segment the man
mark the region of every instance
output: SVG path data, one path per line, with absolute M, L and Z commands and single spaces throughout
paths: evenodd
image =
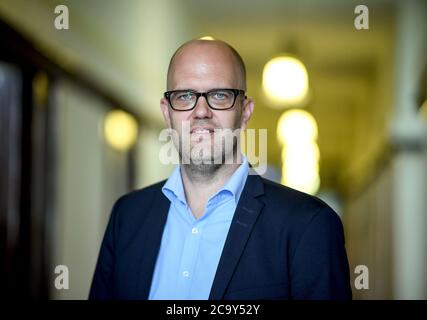
M 250 167 L 245 157 L 241 157 L 237 142 L 226 144 L 215 138 L 220 134 L 245 129 L 254 109 L 254 102 L 245 96 L 246 84 L 245 66 L 239 54 L 229 45 L 221 41 L 193 40 L 181 46 L 172 57 L 167 76 L 167 91 L 159 103 L 168 128 L 178 133 L 173 140 L 179 153 L 181 163 L 167 180 L 124 196 L 118 200 L 113 209 L 102 245 L 89 297 L 95 299 L 350 299 L 349 269 L 344 244 L 343 228 L 339 217 L 321 200 L 267 180 L 255 174 L 249 174 Z M 188 124 L 189 130 L 185 130 L 183 124 Z

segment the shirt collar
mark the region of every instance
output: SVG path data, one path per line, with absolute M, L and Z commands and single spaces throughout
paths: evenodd
M 249 170 L 249 164 L 247 159 L 243 154 L 242 157 L 243 162 L 233 174 L 227 181 L 221 189 L 208 200 L 208 202 L 219 194 L 225 192 L 231 193 L 234 198 L 236 205 L 243 190 Z M 172 202 L 173 200 L 177 199 L 186 204 L 187 204 L 181 175 L 180 166 L 179 164 L 174 170 L 162 188 L 162 191 L 167 198 Z
M 234 197 L 236 203 L 237 205 L 238 199 L 239 199 L 247 178 L 249 170 L 249 164 L 247 158 L 243 155 L 242 157 L 243 161 L 242 163 L 225 184 L 213 197 L 221 192 L 225 191 L 229 191 Z

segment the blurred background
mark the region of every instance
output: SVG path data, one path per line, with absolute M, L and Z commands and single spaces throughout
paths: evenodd
M 168 177 L 173 167 L 161 164 L 158 155 L 162 144 L 157 137 L 164 126 L 158 102 L 164 92 L 169 59 L 178 46 L 189 39 L 211 37 L 229 42 L 242 56 L 246 63 L 248 76 L 248 95 L 255 99 L 256 105 L 250 129 L 267 129 L 267 177 L 322 198 L 338 212 L 344 224 L 354 299 L 427 299 L 427 0 L 371 0 L 367 1 L 317 0 L 214 0 L 61 0 L 0 0 L 0 197 L 1 295 L 6 298 L 65 299 L 86 299 L 104 230 L 114 201 L 122 194 Z M 54 287 L 56 265 L 66 265 L 69 271 L 69 290 L 59 290 Z M 369 286 L 358 290 L 355 269 L 360 264 L 369 269 Z

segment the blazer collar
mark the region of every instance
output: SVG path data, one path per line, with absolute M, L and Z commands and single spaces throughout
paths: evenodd
M 160 248 L 164 227 L 166 223 L 168 213 L 170 205 L 170 201 L 166 197 L 161 190 L 162 183 L 158 189 L 157 195 L 147 215 L 147 217 L 141 229 L 142 240 L 140 242 L 141 247 L 139 251 L 139 256 L 134 258 L 138 259 L 139 269 L 140 270 L 136 290 L 133 294 L 133 298 L 137 299 L 146 300 L 148 299 L 156 261 Z
M 232 221 L 230 227 L 219 263 L 210 293 L 209 299 L 214 300 L 222 300 L 241 255 L 243 252 L 250 234 L 259 215 L 264 205 L 265 204 L 256 198 L 264 194 L 264 186 L 261 177 L 256 174 L 249 174 L 238 204 Z

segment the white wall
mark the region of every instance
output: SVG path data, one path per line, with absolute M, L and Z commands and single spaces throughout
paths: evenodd
M 53 278 L 50 284 L 51 299 L 86 299 L 87 297 L 101 241 L 112 204 L 118 195 L 126 191 L 125 186 L 125 157 L 120 159 L 120 155 L 112 156 L 103 140 L 101 126 L 107 107 L 103 101 L 77 87 L 65 82 L 60 82 L 55 90 L 56 106 L 56 170 L 57 174 L 56 187 L 56 194 L 51 196 L 56 199 L 54 216 L 55 234 L 53 261 L 51 266 L 50 275 L 54 276 L 53 271 L 56 265 L 66 265 L 69 269 L 69 290 L 55 290 Z

